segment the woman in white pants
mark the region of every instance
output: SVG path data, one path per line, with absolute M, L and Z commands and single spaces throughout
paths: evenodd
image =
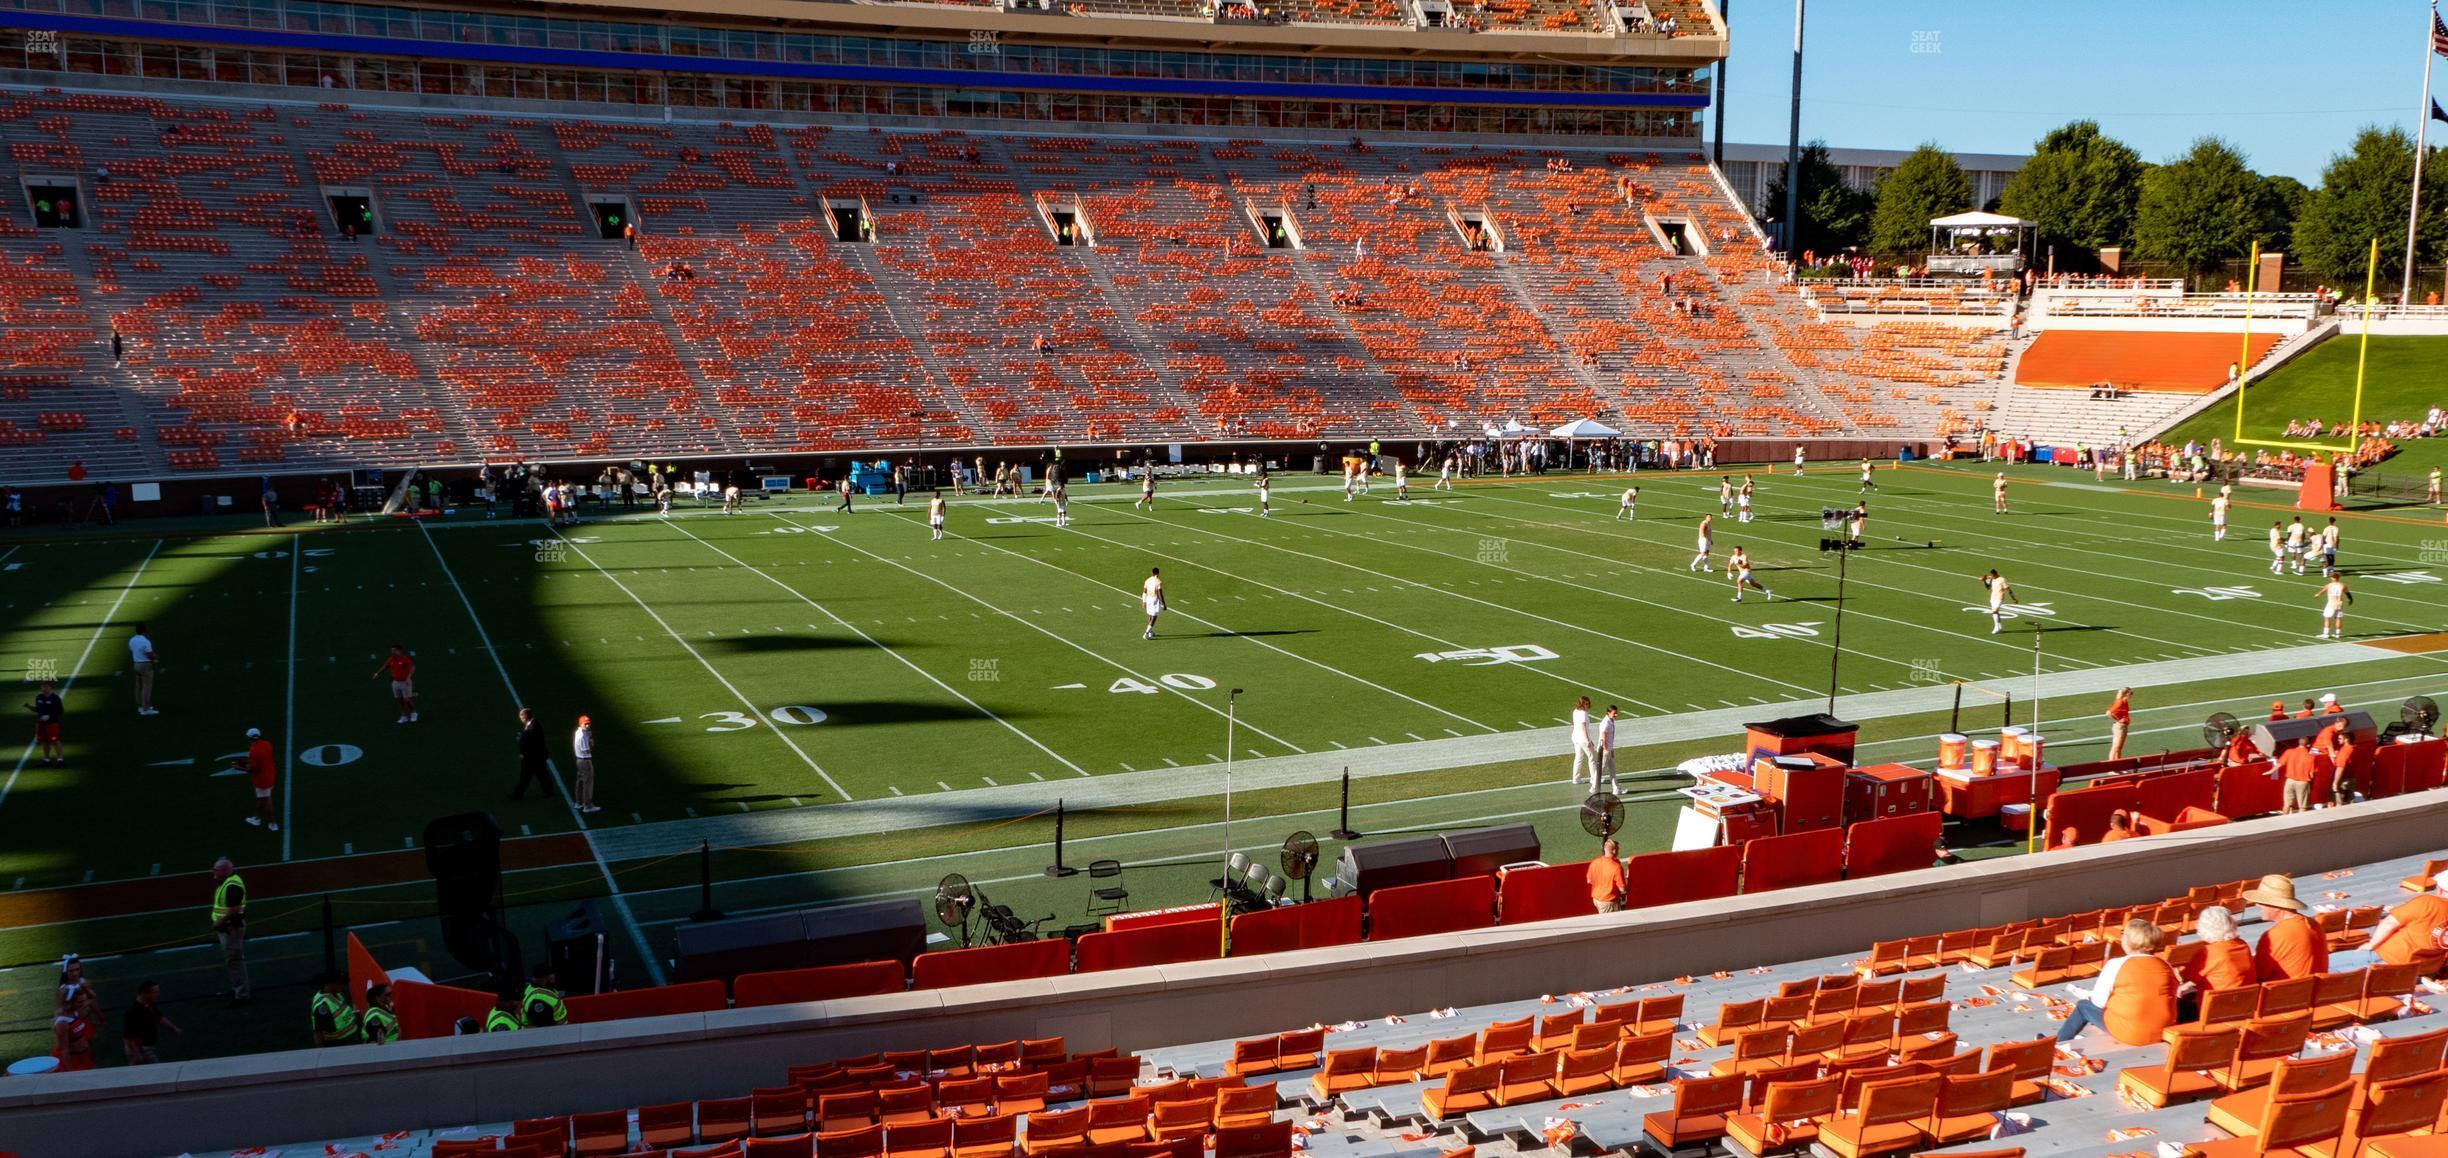
M 1585 695 L 1578 699 L 1570 718 L 1570 740 L 1572 747 L 1571 779 L 1578 785 L 1585 765 L 1589 770 L 1590 781 L 1593 791 L 1597 787 L 1600 770 L 1599 756 L 1590 731 L 1590 699 Z

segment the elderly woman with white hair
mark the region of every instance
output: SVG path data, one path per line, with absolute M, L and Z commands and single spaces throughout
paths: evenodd
M 2167 1027 L 2177 1021 L 2178 978 L 2175 971 L 2161 955 L 2165 945 L 2164 931 L 2150 921 L 2137 918 L 2126 922 L 2119 939 L 2125 955 L 2109 958 L 2087 995 L 2080 996 L 2055 1036 L 2058 1043 L 2072 1043 L 2087 1027 L 2098 1026 L 2123 1045 L 2156 1044 Z
M 2258 983 L 2251 947 L 2239 938 L 2234 913 L 2222 907 L 2212 906 L 2201 911 L 2196 918 L 2196 931 L 2202 946 L 2201 952 L 2185 963 L 2182 970 L 2181 1011 L 2185 1020 L 2192 1020 L 2202 993 L 2231 989 L 2248 988 Z

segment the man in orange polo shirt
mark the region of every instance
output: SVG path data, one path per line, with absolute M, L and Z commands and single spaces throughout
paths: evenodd
M 2254 951 L 2254 975 L 2261 982 L 2309 977 L 2330 971 L 2326 937 L 2313 922 L 2303 915 L 2304 906 L 2296 897 L 2292 879 L 2280 873 L 2264 876 L 2258 886 L 2243 893 L 2242 899 L 2259 907 L 2261 916 L 2269 923 Z
M 2300 743 L 2291 747 L 2278 758 L 2277 767 L 2284 779 L 2282 813 L 2307 812 L 2310 807 L 2312 782 L 2328 775 L 2332 769 L 2329 758 L 2312 745 Z
M 1598 913 L 1611 913 L 1621 911 L 1625 897 L 1626 877 L 1617 842 L 1610 838 L 1604 841 L 1601 855 L 1588 863 L 1587 876 L 1594 911 Z
M 2406 965 L 2419 959 L 2438 960 L 2441 930 L 2448 925 L 2448 899 L 2441 895 L 2441 882 L 2434 880 L 2431 890 L 2420 894 L 2391 910 L 2373 930 L 2367 949 L 2336 954 L 2331 961 L 2331 971 L 2346 971 L 2381 963 Z

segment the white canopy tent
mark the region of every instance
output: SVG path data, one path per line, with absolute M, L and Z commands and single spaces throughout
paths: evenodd
M 1584 418 L 1560 426 L 1547 433 L 1549 437 L 1567 440 L 1566 463 L 1568 467 L 1572 464 L 1574 445 L 1584 441 L 1616 438 L 1621 436 L 1621 432 L 1592 419 Z
M 1613 438 L 1621 436 L 1621 432 L 1594 420 L 1585 418 L 1560 426 L 1549 432 L 1549 437 L 1571 439 Z
M 1986 271 L 1995 274 L 2012 274 L 2022 269 L 2034 221 L 1979 210 L 1932 218 L 1928 265 L 1930 273 L 1976 274 Z M 2011 251 L 2000 251 L 1997 240 L 2011 237 Z

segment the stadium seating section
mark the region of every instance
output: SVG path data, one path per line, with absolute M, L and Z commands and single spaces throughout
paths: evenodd
M 2098 975 L 2120 930 L 2132 919 L 2159 925 L 2177 967 L 2201 953 L 2196 918 L 2212 905 L 2239 913 L 2247 942 L 2259 935 L 2245 880 L 2194 885 L 2158 901 L 1871 943 L 1856 954 L 1437 1010 L 1138 1051 L 1071 1052 L 1063 1038 L 970 1043 L 793 1064 L 769 1086 L 665 1105 L 589 1105 L 568 1115 L 328 1142 L 331 1155 L 375 1150 L 436 1158 L 560 1158 L 640 1152 L 706 1158 L 889 1158 L 890 1154 L 1013 1158 L 1069 1151 L 1087 1158 L 1423 1158 L 1489 1147 L 1607 1152 L 1726 1150 L 1738 1154 L 1993 1154 L 2007 1134 L 2014 1153 L 2083 1155 L 2277 1153 L 2428 1154 L 2448 1087 L 2448 1017 L 2432 1006 L 2442 954 L 2209 993 L 2156 1044 L 2124 1046 L 2094 1031 L 2063 1047 L 2049 1037 L 2070 1006 L 2064 987 Z M 2333 952 L 2363 946 L 2384 912 L 2448 863 L 2419 858 L 2327 872 L 2298 882 Z
M 2002 370 L 1996 336 L 1903 317 L 1865 328 L 1827 326 L 1770 268 L 1748 221 L 1694 154 L 1012 135 L 749 124 L 641 124 L 19 91 L 0 95 L 0 136 L 16 176 L 74 175 L 87 182 L 86 229 L 36 229 L 20 203 L 0 204 L 0 435 L 34 479 L 81 461 L 94 477 L 492 459 L 817 452 L 943 444 L 1427 435 L 1512 418 L 1542 426 L 1593 415 L 1646 434 L 1930 434 L 1961 409 L 1952 394 Z M 606 201 L 636 213 L 642 244 L 603 239 L 591 206 Z M 1528 0 L 1490 13 L 1533 24 L 1576 9 L 1560 0 Z M 1266 250 L 1260 214 L 1287 216 L 1301 248 Z M 343 233 L 330 197 L 371 202 L 359 236 Z M 1094 247 L 1057 244 L 1056 212 L 1083 220 Z M 1707 256 L 1677 256 L 1663 243 L 1663 223 L 1679 223 Z M 840 212 L 872 222 L 871 243 L 837 236 Z M 1485 221 L 1503 245 L 1474 251 L 1464 222 Z

